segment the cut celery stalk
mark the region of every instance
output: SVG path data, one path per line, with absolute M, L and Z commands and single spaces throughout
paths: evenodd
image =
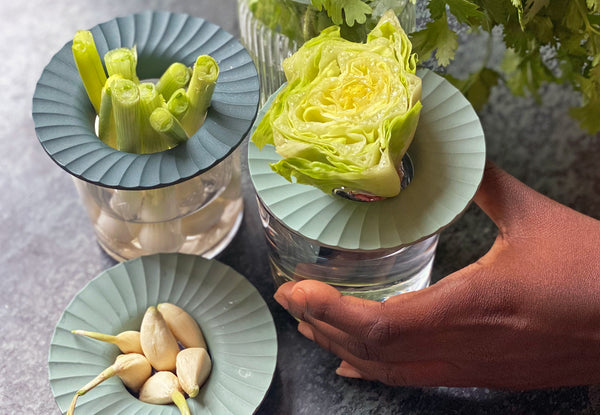
M 167 109 L 179 120 L 181 120 L 189 108 L 189 101 L 186 92 L 184 88 L 181 88 L 175 91 L 174 91 L 167 103 Z
M 174 92 L 181 88 L 185 88 L 188 84 L 193 70 L 180 62 L 175 62 L 169 66 L 157 82 L 156 87 L 159 93 L 168 101 Z
M 109 50 L 104 56 L 104 61 L 107 69 L 108 75 L 119 74 L 125 78 L 134 82 L 138 83 L 139 81 L 136 70 L 137 64 L 137 51 L 135 46 L 132 48 L 120 48 Z
M 164 135 L 176 143 L 180 143 L 186 141 L 188 137 L 179 120 L 164 107 L 158 107 L 151 113 L 150 120 L 151 126 L 158 132 Z
M 182 118 L 181 122 L 188 136 L 192 136 L 200 127 L 204 121 L 207 110 L 210 104 L 219 73 L 219 68 L 217 62 L 210 55 L 199 55 L 194 65 L 190 82 L 186 93 L 189 101 L 189 109 Z
M 118 150 L 133 153 L 141 153 L 141 131 L 139 119 L 139 109 L 140 95 L 138 85 L 134 82 L 128 79 L 116 79 L 111 83 L 110 88 L 112 99 L 112 103 L 116 132 L 116 145 Z
M 102 90 L 107 78 L 91 32 L 83 31 L 77 31 L 73 39 L 72 50 L 76 65 L 85 89 L 97 115 L 100 111 Z

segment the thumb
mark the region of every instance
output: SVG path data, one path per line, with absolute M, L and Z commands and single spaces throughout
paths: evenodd
M 488 160 L 485 167 L 482 182 L 473 200 L 490 218 L 496 225 L 502 234 L 524 227 L 527 223 L 531 223 L 531 218 L 536 218 L 546 198 Z
M 348 333 L 356 334 L 368 331 L 372 321 L 372 314 L 379 314 L 382 310 L 382 302 L 367 300 L 352 296 L 343 295 L 335 288 L 328 284 L 319 281 L 306 279 L 299 282 L 287 282 L 279 287 L 274 296 L 275 300 L 296 318 L 313 323 L 317 320 L 321 321 Z

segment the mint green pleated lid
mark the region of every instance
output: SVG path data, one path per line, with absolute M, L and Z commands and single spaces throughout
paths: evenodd
M 326 193 L 312 186 L 290 182 L 271 170 L 270 164 L 282 160 L 271 144 L 260 150 L 250 141 L 248 149 L 248 162 L 251 179 L 258 196 L 271 215 L 292 231 L 320 244 L 334 248 L 352 250 L 372 250 L 408 246 L 438 233 L 458 219 L 470 204 L 482 180 L 486 157 L 485 138 L 481 123 L 475 111 L 467 99 L 452 85 L 442 77 L 427 69 L 421 69 L 416 73 L 423 79 L 422 108 L 419 122 L 415 135 L 408 152 L 413 164 L 414 175 L 409 185 L 395 197 L 375 202 L 357 202 Z M 254 127 L 259 123 L 277 93 L 275 93 L 260 111 Z

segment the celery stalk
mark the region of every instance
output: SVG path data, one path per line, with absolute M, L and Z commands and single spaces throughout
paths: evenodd
M 90 31 L 77 31 L 73 39 L 72 50 L 75 62 L 85 89 L 97 115 L 100 112 L 102 89 L 107 79 L 105 72 L 92 35 Z
M 139 114 L 140 130 L 141 128 L 142 153 L 152 153 L 165 150 L 177 144 L 171 140 L 167 140 L 151 126 L 150 119 L 151 114 L 155 109 L 166 105 L 163 96 L 159 94 L 155 85 L 150 82 L 139 83 L 140 99 Z
M 156 87 L 159 93 L 168 101 L 175 91 L 181 88 L 185 88 L 189 83 L 192 72 L 192 69 L 179 62 L 175 62 L 169 66 L 157 82 Z
M 119 74 L 125 78 L 138 83 L 139 81 L 136 70 L 137 64 L 137 51 L 135 47 L 131 48 L 119 48 L 108 51 L 104 56 L 104 61 L 107 69 L 108 75 Z
M 189 101 L 186 92 L 184 88 L 181 88 L 175 91 L 174 91 L 167 103 L 167 109 L 180 121 L 187 111 L 189 107 Z
M 180 143 L 186 141 L 188 137 L 183 127 L 177 118 L 164 107 L 159 107 L 153 111 L 150 117 L 150 122 L 153 128 L 158 132 L 163 134 L 176 143 Z
M 138 85 L 133 81 L 126 79 L 116 79 L 110 86 L 112 100 L 112 104 L 116 130 L 116 146 L 118 150 L 133 153 L 141 153 L 141 143 L 140 136 L 141 130 L 139 120 L 139 109 L 140 95 Z
M 181 122 L 188 136 L 192 136 L 200 127 L 204 121 L 208 107 L 209 107 L 218 76 L 219 72 L 219 68 L 217 62 L 210 55 L 199 55 L 194 65 L 190 82 L 186 93 L 188 97 L 190 107 L 187 112 L 182 118 Z

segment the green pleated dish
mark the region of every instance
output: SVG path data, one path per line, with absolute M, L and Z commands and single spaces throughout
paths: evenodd
M 59 408 L 65 414 L 75 392 L 112 364 L 120 351 L 116 346 L 71 333 L 75 329 L 117 334 L 125 330 L 139 330 L 142 318 L 147 308 L 163 302 L 171 302 L 183 308 L 197 321 L 203 332 L 213 364 L 209 377 L 197 397 L 186 399 L 193 415 L 241 415 L 254 413 L 262 401 L 271 383 L 276 364 L 277 344 L 275 325 L 266 303 L 252 284 L 236 271 L 218 261 L 185 254 L 156 254 L 121 263 L 101 273 L 87 284 L 73 299 L 64 311 L 57 324 L 51 341 L 49 353 L 49 382 Z M 113 376 L 78 399 L 75 414 L 130 415 L 135 414 L 162 415 L 179 415 L 176 405 L 158 405 L 141 402 L 127 390 L 119 378 Z

